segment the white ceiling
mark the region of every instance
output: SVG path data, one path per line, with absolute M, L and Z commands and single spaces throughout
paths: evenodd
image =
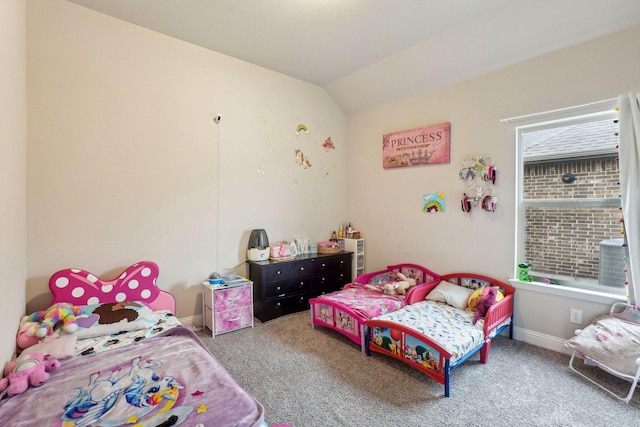
M 515 63 L 617 31 L 640 23 L 640 0 L 302 0 L 67 0 L 106 14 L 197 45 L 324 87 L 345 113 L 350 114 L 483 74 Z

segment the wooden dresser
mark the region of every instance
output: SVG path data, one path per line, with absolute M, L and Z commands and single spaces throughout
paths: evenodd
M 264 322 L 284 315 L 309 309 L 308 300 L 319 295 L 337 290 L 351 281 L 352 271 L 352 252 L 341 252 L 336 254 L 309 254 L 301 255 L 292 260 L 284 261 L 248 261 L 248 277 L 253 282 L 254 298 L 254 316 Z

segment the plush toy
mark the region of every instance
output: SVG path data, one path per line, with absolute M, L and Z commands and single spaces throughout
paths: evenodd
M 485 316 L 490 307 L 496 303 L 498 291 L 496 287 L 491 286 L 486 293 L 478 303 L 476 307 L 476 312 L 472 322 L 475 325 L 480 318 Z
M 54 333 L 55 328 L 60 326 L 65 333 L 74 333 L 77 329 L 76 317 L 82 313 L 82 308 L 68 303 L 56 303 L 45 310 L 33 313 L 29 316 L 29 320 L 33 322 L 40 322 L 35 335 L 41 338 Z
M 57 339 L 61 336 L 58 332 L 48 335 L 43 338 L 36 336 L 36 333 L 38 329 L 39 323 L 35 322 L 25 322 L 20 329 L 17 335 L 16 340 L 17 347 L 16 349 L 18 354 L 22 353 L 26 349 L 39 343 L 44 342 L 52 341 Z
M 35 334 L 40 324 L 36 322 L 25 322 L 20 329 L 17 335 L 16 342 L 19 352 L 38 343 L 41 340 Z
M 388 283 L 384 285 L 384 294 L 389 295 L 406 295 L 407 292 L 411 287 L 416 285 L 416 281 L 412 278 L 408 278 L 401 273 L 397 273 L 396 281 L 392 283 Z
M 29 385 L 36 387 L 41 385 L 48 380 L 49 376 L 48 372 L 59 367 L 60 363 L 58 360 L 50 358 L 40 353 L 33 353 L 26 358 L 21 360 L 15 360 L 6 365 L 4 369 L 4 378 L 0 379 L 0 393 L 6 390 L 9 397 L 22 393 L 27 389 Z

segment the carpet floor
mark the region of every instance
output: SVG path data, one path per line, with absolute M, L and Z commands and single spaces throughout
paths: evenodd
M 257 321 L 254 327 L 236 331 L 213 338 L 204 331 L 199 336 L 240 385 L 264 405 L 267 420 L 270 424 L 287 423 L 295 427 L 440 426 L 640 426 L 640 393 L 636 393 L 628 405 L 619 401 L 574 373 L 568 367 L 569 356 L 501 336 L 495 339 L 487 364 L 480 364 L 477 354 L 452 371 L 450 398 L 444 397 L 444 388 L 429 377 L 401 362 L 376 353 L 369 357 L 364 356 L 357 345 L 337 332 L 324 328 L 311 329 L 309 312 L 305 311 L 261 323 Z M 598 369 L 579 362 L 578 367 L 625 395 L 630 384 Z

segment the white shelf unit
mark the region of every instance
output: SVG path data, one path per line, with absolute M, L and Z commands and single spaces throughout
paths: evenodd
M 352 275 L 351 282 L 358 276 L 365 273 L 365 243 L 364 239 L 351 239 L 347 238 L 343 239 L 345 244 L 345 251 L 353 252 L 352 265 Z

